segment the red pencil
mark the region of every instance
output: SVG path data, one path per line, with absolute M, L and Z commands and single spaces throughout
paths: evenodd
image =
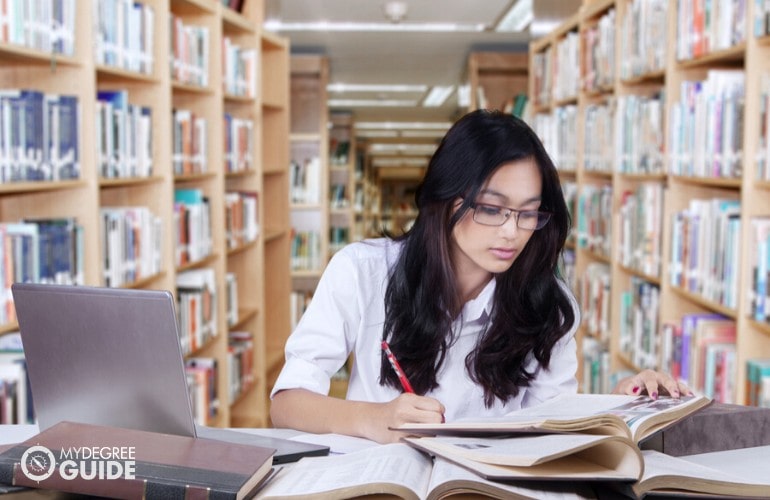
M 392 353 L 387 342 L 383 340 L 381 343 L 381 346 L 387 357 L 394 371 L 398 377 L 401 384 L 405 392 L 410 393 L 415 393 L 410 383 L 393 353 Z

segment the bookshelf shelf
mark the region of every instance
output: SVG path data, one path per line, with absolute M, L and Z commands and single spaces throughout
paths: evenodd
M 701 306 L 709 310 L 712 310 L 729 318 L 735 319 L 739 316 L 736 310 L 722 306 L 722 305 L 706 299 L 699 295 L 677 286 L 670 286 L 671 291 L 677 295 L 684 298 L 693 303 Z
M 174 92 L 195 94 L 204 95 L 210 95 L 214 93 L 213 89 L 209 87 L 205 87 L 173 81 L 172 88 Z
M 623 84 L 630 86 L 652 84 L 663 84 L 665 79 L 666 73 L 663 69 L 659 71 L 646 72 L 630 78 L 624 78 L 619 81 Z
M 18 323 L 14 321 L 15 322 L 7 323 L 0 325 L 0 335 L 1 335 L 13 332 L 18 331 L 19 327 L 18 328 Z
M 741 179 L 723 178 L 696 177 L 673 175 L 669 175 L 668 178 L 672 181 L 684 184 L 688 184 L 694 186 L 713 187 L 720 188 L 737 189 L 741 187 Z
M 201 259 L 182 265 L 176 267 L 177 272 L 181 272 L 189 270 L 194 269 L 205 267 L 213 264 L 217 262 L 219 258 L 217 254 L 211 254 Z
M 4 183 L 0 184 L 0 194 L 20 194 L 52 191 L 69 190 L 77 188 L 81 188 L 86 186 L 86 182 L 82 180 L 71 180 L 69 181 L 52 181 L 30 182 L 24 182 Z
M 151 84 L 159 84 L 160 80 L 155 76 L 114 67 L 102 65 L 96 65 L 97 77 L 100 81 L 115 81 L 124 82 L 128 81 L 141 82 Z
M 250 96 L 244 96 L 225 93 L 224 98 L 227 103 L 236 104 L 252 104 L 255 102 L 255 98 Z
M 281 238 L 287 234 L 287 231 L 275 230 L 271 231 L 266 231 L 266 233 L 264 236 L 264 240 L 267 242 L 271 242 L 273 241 Z
M 122 288 L 127 288 L 138 289 L 145 288 L 157 281 L 163 279 L 167 274 L 162 271 L 132 282 L 121 285 Z
M 179 15 L 187 15 L 187 16 L 204 14 L 213 15 L 215 14 L 214 4 L 209 0 L 170 0 L 171 6 L 171 10 Z
M 228 248 L 227 252 L 228 256 L 231 256 L 246 252 L 251 249 L 256 247 L 258 244 L 258 239 L 244 244 L 234 248 Z
M 203 181 L 208 180 L 212 180 L 217 178 L 217 172 L 212 171 L 210 172 L 197 173 L 185 174 L 178 174 L 174 175 L 174 183 L 187 183 Z
M 247 178 L 249 177 L 258 175 L 258 172 L 255 170 L 250 168 L 244 170 L 229 172 L 224 173 L 227 180 L 231 180 Z
M 709 67 L 720 64 L 742 64 L 745 56 L 746 48 L 746 43 L 742 43 L 733 47 L 716 51 L 694 59 L 677 61 L 679 69 L 686 69 L 702 67 Z
M 642 279 L 650 283 L 660 286 L 661 282 L 660 278 L 656 276 L 652 276 L 640 271 L 636 269 L 625 266 L 619 265 L 619 269 L 628 274 Z
M 5 43 L 0 43 L 0 60 L 6 60 L 11 63 L 25 63 L 56 66 L 54 65 L 73 66 L 79 66 L 80 62 L 75 58 L 58 54 L 41 52 L 41 51 L 21 46 Z
M 254 22 L 240 14 L 228 8 L 222 8 L 222 17 L 223 25 L 226 30 L 232 30 L 248 34 L 254 34 L 256 30 Z
M 228 328 L 232 331 L 240 328 L 246 324 L 249 321 L 255 318 L 258 314 L 259 310 L 255 308 L 240 308 L 238 312 L 238 318 L 236 322 Z
M 150 184 L 157 184 L 165 182 L 164 178 L 155 174 L 154 176 L 142 177 L 118 178 L 112 178 L 108 179 L 104 178 L 99 178 L 99 187 L 104 189 L 139 186 L 144 186 Z
M 770 337 L 770 324 L 756 321 L 752 319 L 748 319 L 748 324 L 758 331 L 765 335 Z

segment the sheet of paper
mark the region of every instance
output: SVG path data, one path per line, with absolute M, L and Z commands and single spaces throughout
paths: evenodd
M 404 444 L 391 444 L 366 449 L 359 452 L 325 457 L 305 457 L 291 467 L 281 471 L 280 475 L 272 481 L 260 496 L 307 495 L 372 483 L 383 482 L 399 484 L 415 492 L 418 497 L 423 497 L 430 478 L 432 466 L 431 460 L 425 455 Z
M 352 453 L 376 446 L 379 444 L 367 439 L 344 435 L 331 434 L 301 434 L 291 437 L 290 439 L 298 441 L 326 446 L 330 447 L 330 453 L 341 454 Z

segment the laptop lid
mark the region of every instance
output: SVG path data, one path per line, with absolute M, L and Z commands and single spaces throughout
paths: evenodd
M 59 285 L 14 283 L 12 289 L 27 365 L 35 410 L 41 431 L 64 420 L 197 437 L 186 380 L 173 297 L 168 291 L 123 289 Z M 275 463 L 293 460 L 308 454 L 326 454 L 329 450 L 315 445 L 280 439 L 270 439 L 270 447 L 276 448 Z M 257 444 L 257 436 L 245 435 L 252 444 Z

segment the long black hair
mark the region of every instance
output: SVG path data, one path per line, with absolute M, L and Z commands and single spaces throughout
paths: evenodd
M 450 128 L 432 157 L 415 195 L 419 213 L 412 227 L 396 240 L 403 240 L 403 250 L 391 270 L 385 298 L 385 321 L 383 334 L 417 393 L 424 394 L 438 386 L 437 374 L 453 341 L 452 325 L 463 305 L 450 257 L 450 244 L 453 227 L 468 211 L 485 183 L 497 168 L 512 161 L 533 159 L 542 175 L 541 210 L 553 213 L 545 227 L 534 232 L 522 252 L 507 271 L 497 274 L 491 319 L 465 362 L 469 376 L 484 389 L 485 405 L 490 408 L 496 398 L 505 403 L 530 383 L 534 375 L 525 369 L 528 356 L 533 355 L 543 367 L 548 367 L 553 346 L 574 326 L 576 319 L 570 298 L 557 278 L 557 263 L 570 226 L 570 218 L 555 167 L 534 131 L 522 120 L 500 112 L 480 110 L 466 114 Z M 379 383 L 398 388 L 400 384 L 383 354 Z M 457 199 L 463 199 L 459 209 L 453 210 Z

